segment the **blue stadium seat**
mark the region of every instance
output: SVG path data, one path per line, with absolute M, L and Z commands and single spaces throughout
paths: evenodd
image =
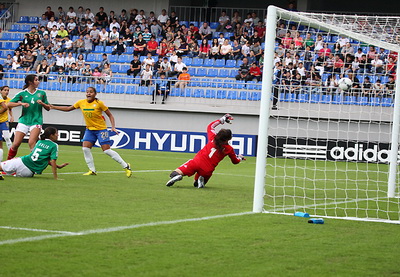
M 260 101 L 261 97 L 261 93 L 258 91 L 251 91 L 253 92 L 248 92 L 248 100 L 253 101 Z
M 113 46 L 106 46 L 105 51 L 105 53 L 110 54 L 112 52 L 113 48 Z
M 120 68 L 120 65 L 118 64 L 111 64 L 111 68 L 112 72 L 115 72 L 113 73 L 119 72 Z
M 29 23 L 38 23 L 39 21 L 38 17 L 36 16 L 30 16 L 28 20 Z
M 86 60 L 88 62 L 94 62 L 95 60 L 95 54 L 90 53 L 90 54 L 87 55 Z
M 120 94 L 121 94 L 125 93 L 125 89 L 126 87 L 122 85 L 117 85 L 116 88 L 115 93 Z
M 130 63 L 131 59 L 128 55 L 124 54 L 122 55 L 120 55 L 118 59 L 118 62 L 123 63 Z
M 193 97 L 198 98 L 204 98 L 205 96 L 205 94 L 204 89 L 195 89 L 193 93 Z
M 4 32 L 2 36 L 2 40 L 11 40 L 12 34 L 13 33 Z
M 381 99 L 378 97 L 371 97 L 369 103 L 370 106 L 380 106 L 381 104 Z
M 210 68 L 212 69 L 208 69 L 207 74 L 206 76 L 211 77 L 217 77 L 218 75 L 218 69 Z
M 216 60 L 215 61 L 214 66 L 217 67 L 225 67 L 225 60 L 223 59 L 218 59 Z
M 207 69 L 205 68 L 198 68 L 196 71 L 196 76 L 202 76 L 202 77 L 206 76 L 207 72 Z
M 320 96 L 322 95 L 318 94 L 311 94 L 310 101 L 310 103 L 319 103 L 320 99 Z
M 131 85 L 129 86 L 127 86 L 126 93 L 127 94 L 135 94 L 136 92 L 137 86 Z
M 240 91 L 237 98 L 239 100 L 247 100 L 247 91 Z
M 358 101 L 359 105 L 368 105 L 368 97 L 362 96 L 358 98 Z
M 18 32 L 20 29 L 20 25 L 18 24 L 12 24 L 12 25 L 9 31 L 12 32 Z
M 210 26 L 211 29 L 215 29 L 219 26 L 219 22 L 212 22 L 211 21 Z
M 224 80 L 224 83 L 222 87 L 224 88 L 228 88 L 229 89 L 233 88 L 233 82 L 235 81 L 231 80 Z
M 189 25 L 192 24 L 196 27 L 199 27 L 199 22 L 197 21 L 191 21 L 190 20 Z
M 229 39 L 234 36 L 234 33 L 232 32 L 225 32 L 224 35 L 225 38 L 228 39 Z
M 21 16 L 19 21 L 17 22 L 20 23 L 29 23 L 29 17 L 27 16 Z
M 225 90 L 217 90 L 217 99 L 226 99 L 227 97 L 227 91 Z
M 308 102 L 309 98 L 308 100 L 308 94 L 304 93 L 299 93 L 297 97 L 297 101 L 295 102 L 298 102 L 303 103 Z
M 184 26 L 189 27 L 189 22 L 187 21 L 180 21 L 179 24 L 182 25 L 186 25 Z
M 391 98 L 382 98 L 381 102 L 381 106 L 385 107 L 389 107 L 393 106 L 393 99 Z
M 111 63 L 113 63 L 117 62 L 118 58 L 118 55 L 109 55 L 108 58 Z
M 332 99 L 332 95 L 322 95 L 320 103 L 327 104 L 331 103 Z
M 144 86 L 139 86 L 139 87 L 136 94 L 140 95 L 144 95 L 148 93 L 149 89 L 148 91 L 148 87 Z
M 213 98 L 213 100 L 216 96 L 216 94 L 215 90 L 211 89 L 207 89 L 206 91 L 205 98 Z
M 180 88 L 177 88 L 173 87 L 170 92 L 170 96 L 180 96 Z
M 204 62 L 204 60 L 200 58 L 193 58 L 192 61 L 192 66 L 202 66 Z
M 219 76 L 224 78 L 229 77 L 230 71 L 231 70 L 226 69 L 223 69 L 219 70 Z
M 183 63 L 187 66 L 191 66 L 192 64 L 192 58 L 187 57 L 183 57 L 182 62 L 183 60 Z
M 227 94 L 227 99 L 234 100 L 238 99 L 237 98 L 237 93 L 238 95 L 237 91 L 228 91 Z
M 342 104 L 343 102 L 343 96 L 340 94 L 335 94 L 333 97 L 332 104 Z
M 97 45 L 94 50 L 93 53 L 102 53 L 104 49 L 104 47 L 100 45 Z
M 207 67 L 212 67 L 214 64 L 214 59 L 206 59 L 205 58 L 204 63 L 203 65 Z
M 122 73 L 126 73 L 127 71 L 130 67 L 130 65 L 129 65 L 123 64 L 125 65 L 121 65 L 120 68 L 119 72 Z
M 343 103 L 343 104 L 348 105 L 353 105 L 357 104 L 357 100 L 356 96 L 345 96 Z

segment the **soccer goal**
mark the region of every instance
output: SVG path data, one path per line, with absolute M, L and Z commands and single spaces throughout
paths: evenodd
M 314 216 L 395 223 L 400 224 L 399 177 L 398 171 L 399 163 L 400 89 L 395 83 L 400 67 L 398 62 L 400 22 L 400 17 L 387 17 L 291 12 L 270 5 L 268 9 L 259 127 L 253 212 L 279 213 L 291 215 L 295 212 L 306 212 Z M 339 87 L 340 82 L 347 85 Z

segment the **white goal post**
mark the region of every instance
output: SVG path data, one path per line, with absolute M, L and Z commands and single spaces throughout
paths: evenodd
M 320 81 L 322 85 L 316 90 L 307 82 L 293 94 L 289 85 L 275 82 L 277 67 L 273 68 L 278 58 L 276 57 L 278 24 L 284 23 L 286 32 L 296 32 L 305 38 L 306 34 L 321 35 L 334 47 L 335 38 L 347 38 L 354 50 L 361 49 L 366 51 L 372 45 L 387 55 L 400 52 L 400 17 L 386 17 L 293 12 L 269 5 L 267 14 L 262 85 L 262 93 L 260 107 L 253 212 L 281 213 L 290 215 L 297 211 L 303 211 L 315 216 L 395 223 L 400 224 L 400 207 L 398 183 L 399 175 L 398 167 L 400 116 L 400 87 L 396 81 L 393 91 L 389 92 L 387 80 L 393 76 L 400 76 L 400 59 L 397 60 L 395 73 L 379 72 L 374 68 L 362 72 L 343 69 L 328 75 L 325 60 L 318 73 L 322 79 L 347 77 L 347 73 L 355 76 L 359 84 L 358 91 L 343 91 L 324 87 L 324 81 Z M 375 84 L 385 82 L 382 86 L 383 93 L 364 90 L 366 79 L 373 79 Z M 279 99 L 277 111 L 271 109 L 271 102 L 274 97 Z M 338 157 L 344 153 L 351 159 L 330 160 L 326 157 Z M 279 86 L 279 95 L 274 95 L 273 90 Z M 292 49 L 298 53 L 304 50 Z M 372 160 L 378 155 L 379 159 Z M 345 134 L 345 127 L 349 133 Z

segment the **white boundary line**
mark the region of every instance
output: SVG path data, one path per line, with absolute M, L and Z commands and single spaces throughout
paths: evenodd
M 24 228 L 18 227 L 4 226 L 0 226 L 0 229 L 18 230 L 28 231 L 39 232 L 59 233 L 60 234 L 74 234 L 74 232 L 63 231 L 49 230 L 40 229 Z
M 30 237 L 0 241 L 0 245 L 7 245 L 14 244 L 22 242 L 28 242 L 37 241 L 54 238 L 61 237 L 80 236 L 93 234 L 106 233 L 138 228 L 173 224 L 189 222 L 201 221 L 214 219 L 231 217 L 251 214 L 255 214 L 252 212 L 244 212 L 240 213 L 228 214 L 212 216 L 205 217 L 184 219 L 168 221 L 164 221 L 154 222 L 124 226 L 120 226 L 108 228 L 88 230 L 79 232 L 66 232 L 55 234 Z M 30 229 L 33 230 L 39 230 L 37 229 Z

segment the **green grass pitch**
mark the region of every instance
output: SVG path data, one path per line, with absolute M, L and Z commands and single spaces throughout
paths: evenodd
M 0 276 L 400 276 L 399 266 L 400 252 L 397 245 L 399 238 L 399 225 L 390 224 L 327 219 L 323 225 L 308 224 L 304 218 L 271 214 L 247 214 L 194 221 L 185 220 L 248 212 L 252 210 L 255 159 L 251 158 L 238 165 L 231 165 L 227 158 L 218 167 L 205 189 L 193 188 L 193 179 L 187 177 L 170 188 L 164 186 L 171 171 L 194 155 L 190 154 L 127 150 L 116 150 L 131 164 L 134 171 L 134 176 L 128 180 L 119 166 L 97 148 L 93 150 L 96 166 L 99 172 L 98 176 L 81 176 L 87 170 L 80 147 L 60 146 L 60 162 L 70 162 L 69 166 L 59 171 L 63 181 L 53 181 L 49 167 L 43 175 L 27 179 L 8 177 L 0 184 Z M 1 244 L 6 241 L 19 241 L 12 244 Z M 20 155 L 27 152 L 25 143 Z M 5 229 L 12 226 L 19 229 Z M 34 240 L 35 236 L 43 239 Z

